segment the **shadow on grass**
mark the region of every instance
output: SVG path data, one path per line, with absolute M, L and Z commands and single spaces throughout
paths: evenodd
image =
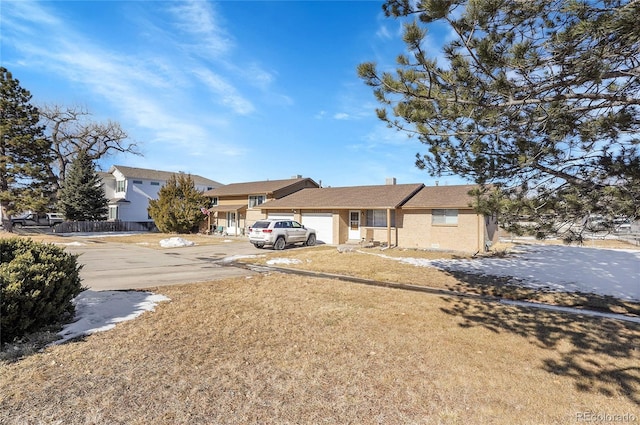
M 519 301 L 540 302 L 569 307 L 585 308 L 607 313 L 625 314 L 633 316 L 640 316 L 640 303 L 621 300 L 612 296 L 581 293 L 566 293 L 549 290 L 532 289 L 520 284 L 517 278 L 512 277 L 481 275 L 460 271 L 445 271 L 459 282 L 446 288 L 451 290 Z
M 489 302 L 485 303 L 463 298 L 443 298 L 450 306 L 441 309 L 444 313 L 463 318 L 461 326 L 470 328 L 479 326 L 496 333 L 507 332 L 521 336 L 542 349 L 554 351 L 546 358 L 542 359 L 540 367 L 547 372 L 573 379 L 577 390 L 611 396 L 622 394 L 635 403 L 640 403 L 640 325 L 620 321 L 521 307 L 509 307 Z

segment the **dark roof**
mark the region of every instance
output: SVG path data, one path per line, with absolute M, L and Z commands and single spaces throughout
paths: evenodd
M 118 165 L 113 165 L 108 172 L 111 173 L 116 169 L 122 173 L 126 178 L 138 178 L 148 180 L 156 180 L 166 182 L 175 174 L 182 174 L 179 172 L 172 172 L 130 167 Z M 214 187 L 223 186 L 222 183 L 202 177 L 202 176 L 191 174 L 191 177 L 196 185 Z
M 314 188 L 304 189 L 277 200 L 270 201 L 260 205 L 261 209 L 349 209 L 363 209 L 396 208 L 400 206 L 424 185 L 420 184 L 381 185 L 369 186 Z
M 474 185 L 453 185 L 449 186 L 425 186 L 419 192 L 403 205 L 402 209 L 437 208 L 470 208 L 474 198 L 467 193 L 471 190 L 479 186 Z
M 306 180 L 311 182 L 315 186 L 319 185 L 309 178 L 293 178 L 295 179 L 274 180 L 260 181 L 228 184 L 205 192 L 206 196 L 216 197 L 225 196 L 234 196 L 256 194 L 272 194 L 276 191 L 286 188 L 295 184 Z

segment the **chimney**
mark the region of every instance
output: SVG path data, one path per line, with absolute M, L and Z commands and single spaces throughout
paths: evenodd
M 396 185 L 396 178 L 394 177 L 389 177 L 391 178 L 386 178 L 386 180 L 385 184 L 388 185 Z
M 301 175 L 297 174 L 299 175 L 294 175 L 290 178 L 294 179 L 298 179 L 302 178 L 302 175 Z

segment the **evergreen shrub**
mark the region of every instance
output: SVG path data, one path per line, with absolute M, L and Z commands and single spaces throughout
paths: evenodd
M 81 284 L 80 271 L 82 266 L 77 264 L 77 255 L 68 254 L 61 248 L 51 244 L 46 244 L 20 238 L 0 239 L 0 343 L 10 342 L 29 333 L 44 329 L 49 326 L 60 324 L 74 314 L 75 310 L 72 300 L 85 289 Z

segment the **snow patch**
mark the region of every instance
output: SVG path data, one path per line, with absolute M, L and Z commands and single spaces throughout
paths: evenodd
M 640 301 L 640 250 L 624 249 L 608 249 L 584 247 L 551 245 L 521 245 L 509 256 L 501 258 L 480 258 L 461 260 L 432 260 L 417 258 L 402 258 L 376 254 L 382 257 L 418 267 L 433 267 L 448 271 L 456 271 L 474 274 L 514 278 L 523 286 L 538 289 L 550 289 L 556 291 L 590 293 L 615 297 L 623 300 Z
M 74 338 L 112 329 L 117 323 L 135 319 L 146 311 L 153 311 L 159 302 L 170 301 L 167 297 L 149 292 L 133 291 L 98 291 L 86 290 L 79 294 L 73 301 L 76 311 L 76 321 L 63 327 L 63 329 L 59 334 L 62 339 L 55 341 L 53 345 L 62 343 Z
M 276 258 L 266 261 L 266 264 L 272 265 L 279 264 L 300 264 L 303 262 L 302 261 L 298 259 L 282 258 Z
M 75 241 L 73 242 L 65 243 L 57 242 L 53 243 L 56 245 L 73 246 L 84 246 L 87 244 L 80 242 Z
M 180 237 L 171 237 L 173 238 L 163 239 L 159 242 L 161 246 L 166 248 L 173 247 L 180 247 L 191 246 L 195 245 L 195 243 L 191 241 L 184 239 Z
M 218 261 L 224 263 L 229 263 L 239 259 L 248 258 L 258 258 L 264 256 L 262 255 L 232 255 L 234 256 L 230 256 L 222 258 L 222 259 Z

